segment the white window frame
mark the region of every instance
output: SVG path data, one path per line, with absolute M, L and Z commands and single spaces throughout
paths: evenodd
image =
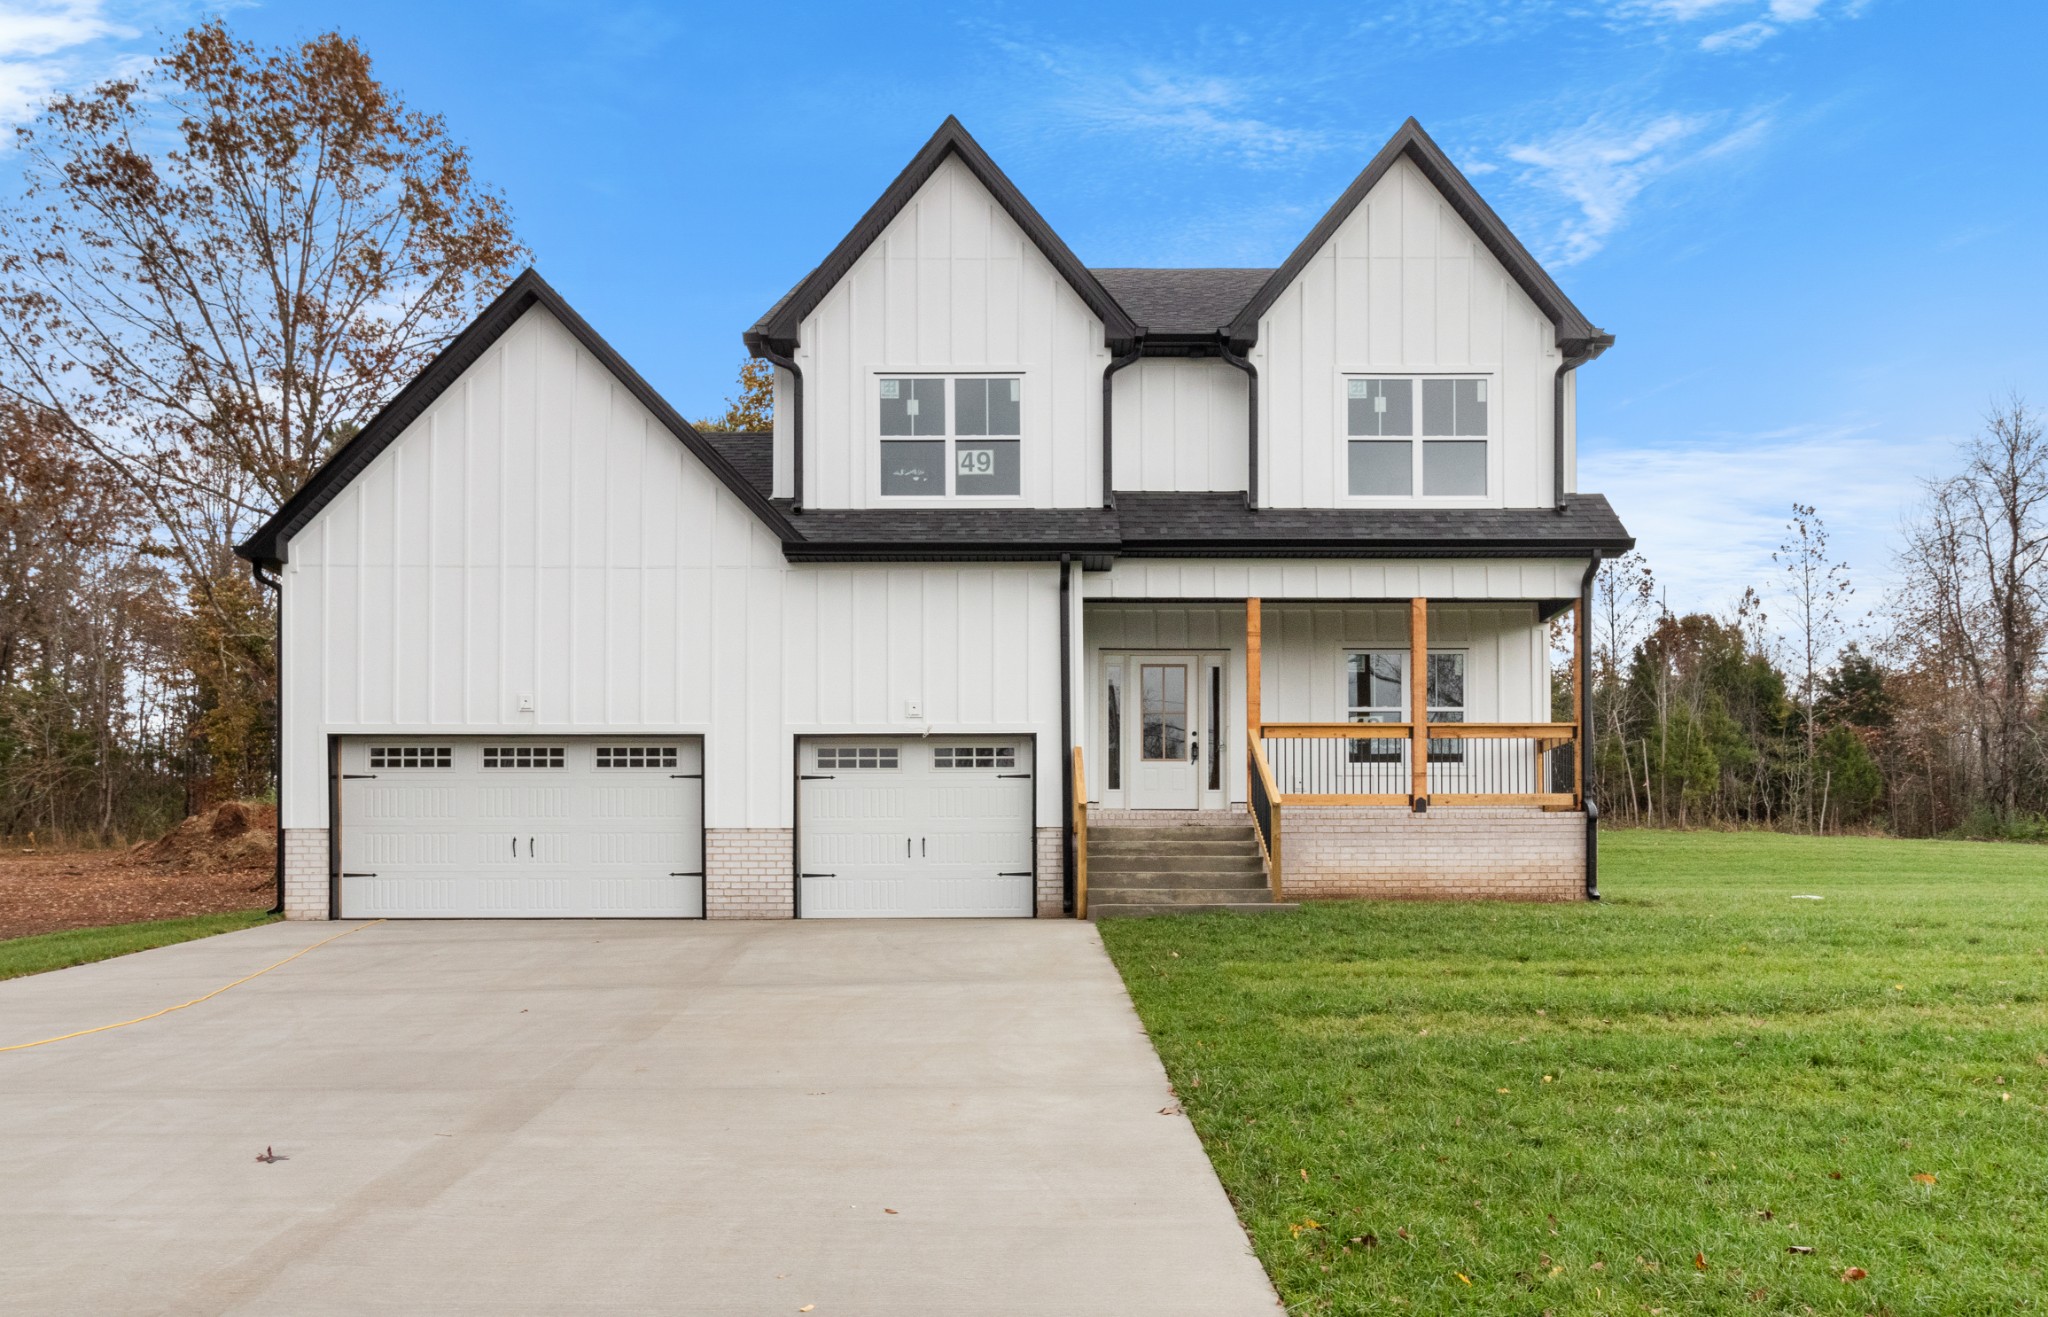
M 1382 712 L 1387 706 L 1355 706 L 1351 704 L 1351 673 L 1353 656 L 1373 654 L 1389 655 L 1396 659 L 1400 673 L 1400 704 L 1396 717 L 1385 721 L 1404 723 L 1409 721 L 1412 710 L 1410 649 L 1391 646 L 1346 646 L 1340 677 L 1339 705 L 1346 721 L 1367 722 L 1372 720 L 1355 716 L 1360 711 Z M 1464 703 L 1457 705 L 1430 705 L 1425 714 L 1430 722 L 1470 722 L 1472 660 L 1468 646 L 1430 646 L 1427 657 L 1456 655 L 1463 666 L 1466 690 Z M 1431 763 L 1463 762 L 1462 740 L 1434 738 L 1429 741 Z
M 1335 419 L 1334 487 L 1339 505 L 1363 507 L 1504 507 L 1504 467 L 1499 370 L 1489 367 L 1396 367 L 1384 368 L 1362 367 L 1340 369 L 1336 383 L 1333 415 Z M 1402 379 L 1410 381 L 1414 390 L 1414 433 L 1409 436 L 1412 491 L 1409 495 L 1355 494 L 1350 491 L 1350 458 L 1352 442 L 1375 442 L 1370 437 L 1350 435 L 1348 415 L 1349 387 L 1353 381 Z M 1486 385 L 1487 434 L 1480 436 L 1427 436 L 1421 433 L 1423 382 L 1430 379 L 1479 380 Z M 1424 444 L 1431 439 L 1486 443 L 1486 492 L 1478 495 L 1431 495 L 1422 493 L 1424 474 Z
M 1016 506 L 1025 503 L 1031 480 L 1033 459 L 1031 389 L 1027 372 L 1017 367 L 961 367 L 936 370 L 928 368 L 874 369 L 867 382 L 865 403 L 869 440 L 868 485 L 870 506 L 913 507 L 952 506 Z M 953 433 L 956 422 L 956 382 L 965 379 L 1017 380 L 1019 389 L 1019 434 L 1015 436 L 963 436 Z M 943 382 L 944 435 L 908 436 L 884 436 L 881 431 L 881 384 L 885 379 L 935 379 Z M 1014 494 L 955 494 L 957 478 L 957 442 L 982 439 L 1013 441 L 1018 444 L 1018 492 Z M 942 442 L 945 450 L 946 491 L 942 494 L 895 494 L 883 492 L 881 470 L 886 443 L 911 441 Z

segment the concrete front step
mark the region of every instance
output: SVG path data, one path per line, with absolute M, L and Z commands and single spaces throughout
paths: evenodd
M 1138 854 L 1098 855 L 1091 849 L 1088 859 L 1090 872 L 1173 871 L 1194 873 L 1258 871 L 1263 867 L 1259 854 L 1184 856 L 1152 853 Z
M 1095 831 L 1091 830 L 1088 836 L 1089 854 L 1121 854 L 1132 853 L 1189 855 L 1258 853 L 1258 844 L 1254 836 L 1226 840 L 1184 839 L 1162 831 L 1125 828 Z
M 1170 886 L 1097 889 L 1091 882 L 1089 892 L 1090 908 L 1108 908 L 1128 905 L 1241 903 L 1248 904 L 1271 904 L 1270 890 L 1263 887 L 1202 888 Z
M 1227 889 L 1270 890 L 1264 870 L 1256 866 L 1241 871 L 1194 873 L 1162 868 L 1118 871 L 1099 871 L 1091 864 L 1088 877 L 1090 891 L 1118 891 L 1133 888 L 1190 887 L 1212 890 Z
M 1091 847 L 1102 838 L 1170 838 L 1192 841 L 1230 841 L 1239 840 L 1253 835 L 1250 825 L 1173 825 L 1169 826 L 1101 825 L 1092 822 L 1087 833 Z
M 1299 909 L 1298 903 L 1241 903 L 1221 902 L 1198 904 L 1111 904 L 1098 909 L 1091 899 L 1089 914 L 1091 918 L 1120 918 L 1224 912 L 1244 914 L 1267 914 L 1291 912 Z

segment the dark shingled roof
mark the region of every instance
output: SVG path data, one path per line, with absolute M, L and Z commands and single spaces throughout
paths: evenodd
M 772 496 L 773 474 L 773 432 L 729 432 L 699 431 L 702 435 L 739 474 L 749 486 L 765 497 Z
M 1114 553 L 1118 544 L 1117 513 L 1107 509 L 959 509 L 806 510 L 790 517 L 803 539 L 785 546 L 785 556 L 794 561 L 815 557 L 842 561 L 869 557 L 898 560 L 926 556 L 941 559 L 1045 559 L 1062 553 Z
M 1162 556 L 1246 553 L 1304 556 L 1351 556 L 1576 554 L 1597 548 L 1609 554 L 1625 552 L 1635 544 L 1603 495 L 1568 495 L 1565 508 L 1521 508 L 1247 509 L 1242 493 L 1120 493 L 1116 497 L 1122 553 Z
M 1139 325 L 1154 333 L 1213 334 L 1229 324 L 1272 274 L 1272 269 L 1206 268 L 1110 268 L 1091 270 L 1099 282 Z

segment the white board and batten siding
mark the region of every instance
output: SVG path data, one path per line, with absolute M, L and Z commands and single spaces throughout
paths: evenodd
M 1144 358 L 1111 376 L 1114 480 L 1116 490 L 1206 492 L 1238 491 L 1248 488 L 1248 380 L 1244 373 L 1215 358 Z
M 1404 158 L 1392 166 L 1263 316 L 1250 360 L 1259 368 L 1260 496 L 1264 505 L 1287 507 L 1358 506 L 1366 501 L 1348 498 L 1342 374 L 1484 372 L 1490 380 L 1491 440 L 1488 506 L 1545 507 L 1554 497 L 1553 381 L 1559 358 L 1553 325 L 1422 173 Z
M 915 505 L 933 500 L 879 497 L 879 379 L 888 372 L 964 374 L 1020 372 L 1022 377 L 1022 493 L 1017 498 L 940 500 L 950 506 L 979 503 L 1041 507 L 1100 506 L 1101 373 L 1109 360 L 1101 322 L 965 165 L 949 156 L 801 324 L 796 359 L 804 373 L 805 505 L 839 508 Z
M 421 733 L 484 735 L 696 735 L 705 738 L 704 822 L 711 828 L 789 827 L 792 814 L 791 754 L 795 735 L 966 728 L 1025 732 L 1058 743 L 1058 568 L 1049 565 L 792 567 L 775 536 L 544 309 L 532 309 L 291 540 L 284 576 L 286 728 L 284 826 L 327 827 L 327 737 Z M 1039 791 L 1038 816 L 1049 823 L 1059 814 L 1057 775 Z

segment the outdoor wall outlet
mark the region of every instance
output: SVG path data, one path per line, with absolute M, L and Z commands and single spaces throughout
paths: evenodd
M 906 701 L 904 708 L 904 717 L 908 720 L 922 720 L 921 702 L 914 701 Z
M 529 693 L 521 693 L 518 698 L 518 711 L 524 713 L 530 713 L 535 711 L 535 700 L 533 695 Z

